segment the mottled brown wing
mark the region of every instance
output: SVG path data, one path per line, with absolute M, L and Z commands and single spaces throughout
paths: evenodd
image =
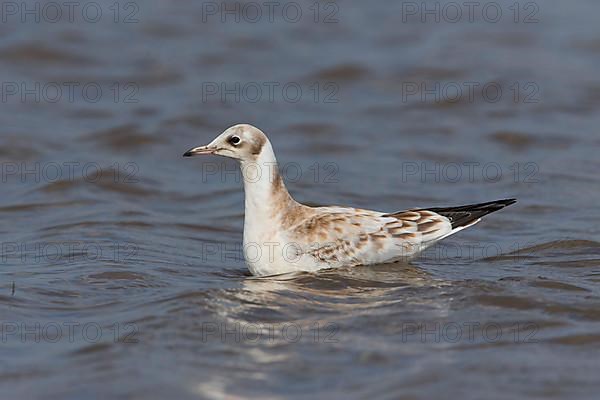
M 410 210 L 392 214 L 384 214 L 379 212 L 349 208 L 340 208 L 328 207 L 322 209 L 312 217 L 296 227 L 294 231 L 295 238 L 303 238 L 307 241 L 302 249 L 320 262 L 329 264 L 333 267 L 343 265 L 361 265 L 387 262 L 413 256 L 429 244 L 449 234 L 453 230 L 447 218 L 426 210 L 414 211 Z

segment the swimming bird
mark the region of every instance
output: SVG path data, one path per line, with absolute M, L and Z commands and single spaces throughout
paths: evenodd
M 243 232 L 243 249 L 245 259 L 251 273 L 258 276 L 273 275 L 298 271 L 314 271 L 326 268 L 334 268 L 395 262 L 412 258 L 437 241 L 475 224 L 484 216 L 516 202 L 514 198 L 456 207 L 430 208 L 419 208 L 393 212 L 384 212 L 341 206 L 313 207 L 304 205 L 294 200 L 288 192 L 278 168 L 273 148 L 265 133 L 252 125 L 238 124 L 227 129 L 207 145 L 193 148 L 184 153 L 184 157 L 208 154 L 220 155 L 238 160 L 241 166 L 245 195 L 245 216 Z

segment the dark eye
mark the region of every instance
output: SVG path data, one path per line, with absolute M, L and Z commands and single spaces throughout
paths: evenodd
M 228 141 L 230 144 L 235 145 L 239 144 L 241 140 L 238 136 L 231 136 Z

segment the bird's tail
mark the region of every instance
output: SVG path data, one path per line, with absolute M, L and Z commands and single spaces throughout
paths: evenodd
M 489 202 L 453 207 L 429 208 L 425 209 L 447 217 L 450 221 L 453 229 L 464 227 L 466 227 L 475 223 L 482 217 L 486 215 L 499 210 L 507 206 L 515 203 L 517 199 L 503 199 Z

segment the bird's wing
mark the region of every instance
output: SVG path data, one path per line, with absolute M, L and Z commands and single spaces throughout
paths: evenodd
M 321 262 L 333 265 L 355 265 L 380 263 L 412 256 L 427 246 L 451 233 L 453 229 L 448 218 L 428 210 L 410 210 L 389 214 L 360 209 L 336 207 L 321 207 L 313 215 L 303 221 L 292 229 L 292 237 L 304 244 L 303 250 Z

